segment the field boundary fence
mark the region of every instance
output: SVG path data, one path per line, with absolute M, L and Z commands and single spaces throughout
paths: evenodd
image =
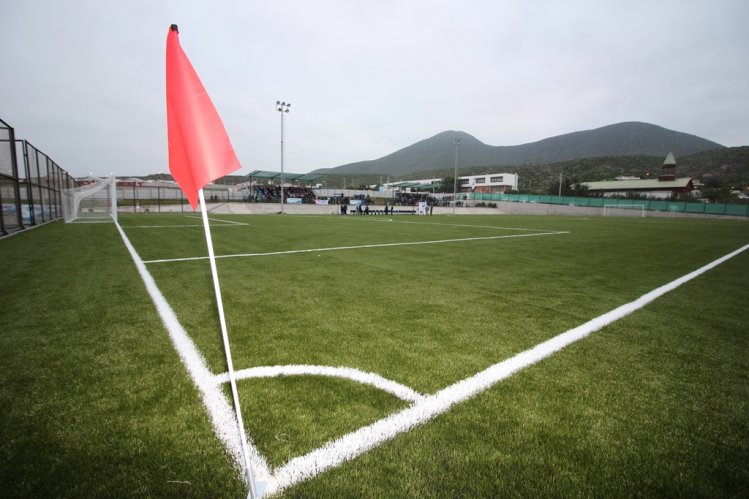
M 0 118 L 0 205 L 2 209 L 0 220 L 0 236 L 4 236 L 58 219 L 62 218 L 62 191 L 76 185 L 75 179 L 47 155 L 26 140 L 20 140 L 15 137 L 15 129 Z
M 193 212 L 181 189 L 176 184 L 172 185 L 150 185 L 146 183 L 137 184 L 126 180 L 117 180 L 117 195 L 118 211 L 139 213 L 148 212 Z M 207 204 L 227 202 L 244 202 L 243 192 L 223 186 L 212 184 L 203 188 Z
M 482 202 L 495 201 L 565 205 L 587 207 L 604 207 L 604 205 L 615 209 L 616 205 L 630 206 L 634 203 L 644 206 L 646 211 L 653 211 L 716 215 L 740 216 L 749 217 L 749 204 L 717 203 L 708 203 L 676 200 L 648 199 L 620 199 L 604 197 L 582 197 L 543 195 L 517 194 L 492 194 L 470 193 L 466 195 L 470 200 Z

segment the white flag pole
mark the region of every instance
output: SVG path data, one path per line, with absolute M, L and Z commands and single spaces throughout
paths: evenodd
M 256 488 L 255 479 L 249 458 L 246 438 L 234 372 L 231 352 L 228 337 L 228 333 L 225 318 L 215 258 L 203 189 L 201 188 L 198 193 L 209 256 L 210 265 L 212 274 L 218 310 L 221 329 L 229 376 L 234 405 L 240 438 L 245 468 L 249 486 L 249 493 L 248 497 L 255 499 L 259 493 Z

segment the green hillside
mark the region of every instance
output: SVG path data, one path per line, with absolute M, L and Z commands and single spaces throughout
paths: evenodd
M 725 148 L 720 144 L 692 135 L 667 129 L 656 125 L 637 122 L 626 122 L 591 130 L 570 133 L 527 144 L 511 146 L 492 146 L 484 143 L 467 133 L 458 131 L 446 131 L 375 160 L 357 162 L 333 168 L 321 169 L 312 172 L 328 174 L 396 175 L 401 176 L 419 172 L 452 168 L 455 163 L 455 138 L 461 141 L 458 157 L 458 167 L 505 165 L 514 166 L 529 164 L 541 164 L 546 165 L 585 158 L 616 156 L 648 156 L 665 157 L 670 151 L 679 157 L 706 151 Z
M 519 191 L 539 194 L 548 192 L 552 185 L 558 186 L 560 172 L 566 182 L 585 181 L 611 180 L 619 176 L 632 176 L 643 177 L 659 174 L 665 156 L 632 155 L 634 156 L 609 156 L 579 159 L 546 164 L 471 166 L 459 167 L 458 175 L 474 175 L 503 172 L 518 173 L 520 180 Z M 677 175 L 699 179 L 707 188 L 729 189 L 749 186 L 749 146 L 718 149 L 677 158 Z M 350 174 L 327 175 L 325 184 L 342 189 L 344 180 L 349 188 L 375 184 L 386 181 L 454 177 L 454 167 L 420 171 L 405 175 L 384 176 L 375 174 L 365 175 Z
M 505 165 L 495 165 L 491 167 L 471 167 L 459 170 L 459 175 L 470 175 L 502 171 L 517 172 L 520 177 L 520 190 L 539 193 L 546 192 L 550 184 L 557 185 L 560 173 L 570 180 L 589 181 L 612 180 L 619 176 L 629 176 L 646 177 L 660 172 L 664 156 L 638 156 L 628 156 L 587 158 L 561 162 L 545 165 L 523 165 L 512 167 Z M 737 187 L 749 185 L 749 146 L 719 149 L 677 158 L 677 176 L 691 177 L 710 187 Z M 452 169 L 444 169 L 442 175 L 453 176 Z M 425 176 L 431 176 L 432 172 Z

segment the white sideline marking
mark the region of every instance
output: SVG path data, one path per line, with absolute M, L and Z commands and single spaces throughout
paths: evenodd
M 336 367 L 313 365 L 284 365 L 280 366 L 269 366 L 249 368 L 235 371 L 235 379 L 263 378 L 268 377 L 304 375 L 311 375 L 346 378 L 364 384 L 370 385 L 392 394 L 405 401 L 414 402 L 424 399 L 423 395 L 406 386 L 373 373 L 347 367 Z M 217 383 L 225 383 L 229 382 L 228 372 L 214 376 Z
M 273 494 L 354 458 L 393 438 L 398 435 L 426 422 L 445 412 L 453 406 L 479 394 L 518 371 L 534 364 L 573 343 L 643 307 L 666 293 L 699 276 L 749 248 L 748 244 L 739 249 L 669 283 L 653 290 L 630 302 L 563 333 L 452 385 L 417 402 L 412 406 L 328 443 L 323 446 L 304 455 L 293 459 L 275 471 L 272 480 L 267 483 L 266 493 Z
M 202 356 L 179 322 L 173 310 L 165 299 L 120 225 L 114 222 L 130 254 L 180 357 L 198 389 L 201 395 L 216 434 L 232 457 L 241 474 L 242 455 L 240 438 L 234 413 Z M 266 481 L 271 474 L 268 465 L 249 438 L 248 446 L 249 456 L 258 481 Z
M 570 232 L 543 232 L 545 233 L 521 234 L 462 238 L 437 240 L 373 244 L 349 246 L 319 248 L 257 253 L 230 254 L 228 255 L 216 255 L 215 259 L 224 258 L 232 258 L 285 255 L 318 252 L 336 251 L 373 248 L 392 247 L 416 245 L 437 244 L 482 240 L 491 240 L 509 238 L 528 237 L 567 234 Z M 205 260 L 207 256 L 192 257 L 169 259 L 161 259 L 144 261 L 145 264 L 166 263 Z

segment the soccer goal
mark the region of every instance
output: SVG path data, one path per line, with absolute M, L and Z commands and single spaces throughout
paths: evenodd
M 117 220 L 116 180 L 114 174 L 104 178 L 95 178 L 94 182 L 75 188 L 63 191 L 63 214 L 66 223 L 102 223 L 113 222 Z
M 603 216 L 636 216 L 645 217 L 646 205 L 642 203 L 634 203 L 630 204 L 604 204 L 603 209 Z

